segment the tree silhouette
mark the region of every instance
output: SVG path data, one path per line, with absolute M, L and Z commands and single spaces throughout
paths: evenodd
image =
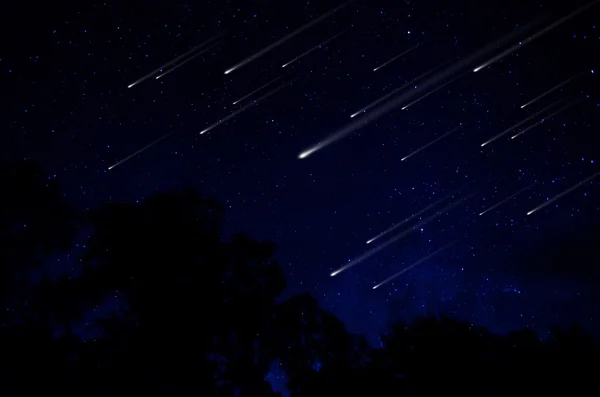
M 75 231 L 74 212 L 64 200 L 54 179 L 50 180 L 44 179 L 38 166 L 29 160 L 13 165 L 0 167 L 0 177 L 3 187 L 0 196 L 0 299 L 4 308 L 0 320 L 8 322 L 14 313 L 18 317 L 23 315 L 25 297 L 31 292 L 32 283 L 31 278 L 31 271 L 42 269 L 46 265 L 45 260 L 51 256 L 66 252 L 70 249 Z
M 276 299 L 285 288 L 284 276 L 273 258 L 274 244 L 255 241 L 241 233 L 224 242 L 221 237 L 224 208 L 193 190 L 158 194 L 139 204 L 107 203 L 92 211 L 77 213 L 66 204 L 55 183 L 44 180 L 36 166 L 28 162 L 0 170 L 8 190 L 0 198 L 0 292 L 4 309 L 0 318 L 0 395 L 5 396 L 41 395 L 52 396 L 112 396 L 118 394 L 153 396 L 277 396 L 265 378 L 274 361 L 280 363 L 287 376 L 287 386 L 292 397 L 344 395 L 372 395 L 427 396 L 444 393 L 474 396 L 522 393 L 548 396 L 582 394 L 595 387 L 595 365 L 600 355 L 592 339 L 577 328 L 554 330 L 551 338 L 542 342 L 533 331 L 525 329 L 502 336 L 472 324 L 445 317 L 428 316 L 409 322 L 393 322 L 380 337 L 382 347 L 371 347 L 362 336 L 349 334 L 340 320 L 320 308 L 314 298 L 304 293 L 277 304 Z M 43 272 L 49 260 L 70 250 L 76 231 L 89 237 L 74 270 L 58 278 L 47 272 L 36 278 L 32 271 Z

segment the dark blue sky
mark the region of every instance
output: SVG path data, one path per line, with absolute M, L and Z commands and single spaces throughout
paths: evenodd
M 449 313 L 499 331 L 530 326 L 544 335 L 549 325 L 576 322 L 598 332 L 597 256 L 593 248 L 597 241 L 600 207 L 598 180 L 589 182 L 528 217 L 527 212 L 599 171 L 600 103 L 594 57 L 600 50 L 600 29 L 595 26 L 600 5 L 594 6 L 475 74 L 472 69 L 590 2 L 508 1 L 504 2 L 442 1 L 399 2 L 357 0 L 228 75 L 223 72 L 340 4 L 332 1 L 98 2 L 28 2 L 11 4 L 2 32 L 5 44 L 0 48 L 1 122 L 0 154 L 9 161 L 29 157 L 41 163 L 50 178 L 58 177 L 70 202 L 87 209 L 107 200 L 135 202 L 160 190 L 192 186 L 227 205 L 226 234 L 239 231 L 277 243 L 279 260 L 289 281 L 287 295 L 309 290 L 323 305 L 344 320 L 350 330 L 373 334 L 389 320 L 433 312 Z M 305 159 L 298 159 L 299 153 L 374 111 L 350 119 L 351 114 L 432 68 L 440 66 L 431 76 L 439 77 L 454 64 L 456 72 L 426 89 L 428 76 L 396 94 L 407 97 L 397 107 Z M 352 268 L 332 278 L 329 274 L 395 234 L 366 245 L 369 239 L 454 191 L 455 197 L 438 206 L 438 210 L 469 195 L 473 196 Z M 223 35 L 217 46 L 157 81 L 154 76 L 129 89 L 134 81 L 218 33 Z M 198 133 L 248 103 L 231 104 L 276 77 L 282 78 L 248 101 L 293 78 L 293 83 L 205 134 Z M 553 108 L 483 148 L 480 144 L 558 100 L 579 102 L 514 139 L 509 138 L 553 112 Z M 456 244 L 374 291 L 373 286 L 454 240 Z M 350 26 L 350 30 L 287 67 L 280 66 Z M 520 106 L 581 71 L 582 75 L 522 110 Z M 171 131 L 170 136 L 108 172 L 108 167 Z M 404 157 L 462 123 L 462 128 L 403 161 Z M 454 77 L 461 77 L 406 109 L 402 107 Z M 481 212 L 535 182 L 531 188 L 480 217 Z M 423 44 L 378 71 L 372 69 L 418 43 Z M 511 34 L 510 38 L 467 62 L 472 54 Z M 396 229 L 398 234 L 417 221 Z

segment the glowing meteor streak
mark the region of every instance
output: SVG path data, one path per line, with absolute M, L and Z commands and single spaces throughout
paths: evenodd
M 455 241 L 448 244 L 421 259 L 397 273 L 396 273 L 373 287 L 374 290 L 381 286 L 387 283 L 413 268 L 426 261 L 437 254 L 455 244 L 457 242 Z
M 400 87 L 393 90 L 387 94 L 373 102 L 367 106 L 352 114 L 349 118 L 353 118 L 361 113 L 365 112 L 369 109 L 373 107 L 387 99 L 398 92 L 404 89 L 413 84 L 420 79 L 430 74 L 436 70 L 446 65 L 449 62 L 445 62 L 437 66 L 414 78 Z
M 196 46 L 190 50 L 183 54 L 168 62 L 160 67 L 145 75 L 128 86 L 129 89 L 136 85 L 144 81 L 149 78 L 155 74 L 160 72 L 164 69 L 191 54 L 197 50 L 203 47 L 207 44 L 213 41 L 222 36 L 222 34 L 213 37 Z
M 354 1 L 355 0 L 351 0 L 315 19 L 284 37 L 268 46 L 251 56 L 245 59 L 224 72 L 224 74 L 228 74 L 258 58 L 287 41 L 316 24 L 332 15 L 340 9 Z
M 551 93 L 572 81 L 584 73 L 585 72 L 581 72 L 576 75 L 560 83 L 554 87 L 528 102 L 521 106 L 521 110 L 522 109 L 531 104 Z
M 504 203 L 515 197 L 521 193 L 527 190 L 536 184 L 537 183 L 534 183 L 518 191 L 512 195 L 498 203 L 492 206 L 480 213 L 479 212 L 479 216 L 481 216 L 490 211 L 498 207 Z
M 413 226 L 403 231 L 389 240 L 374 248 L 338 269 L 330 274 L 331 277 L 335 276 L 348 269 L 360 263 L 409 234 L 414 230 L 423 226 L 461 203 L 475 194 L 470 194 L 470 195 L 447 206 L 441 210 L 430 216 Z
M 377 67 L 373 69 L 374 72 L 382 68 L 399 58 L 413 50 L 421 45 L 421 43 L 417 43 L 417 44 L 407 50 L 406 50 L 400 54 L 394 57 Z
M 423 81 L 417 89 L 406 92 L 366 114 L 358 120 L 351 122 L 325 138 L 320 142 L 305 150 L 298 155 L 298 159 L 304 159 L 318 151 L 340 140 L 378 118 L 389 112 L 419 94 L 434 87 L 439 82 L 451 76 L 470 64 L 483 55 L 488 53 L 503 43 L 520 33 L 520 31 L 514 31 L 500 39 L 493 42 L 476 52 L 466 57 L 460 59 L 441 72 Z
M 201 55 L 202 55 L 209 51 L 217 45 L 220 43 L 212 45 L 205 49 L 190 57 L 184 61 L 176 65 L 172 68 L 161 74 L 157 76 L 156 75 L 156 79 L 159 79 L 169 74 L 185 64 Z
M 423 95 L 412 102 L 402 107 L 402 110 L 406 110 L 409 107 L 419 102 L 423 99 L 436 92 L 443 88 L 443 87 L 448 85 L 456 80 L 460 77 L 462 77 L 462 75 L 454 78 L 445 83 L 431 91 Z
M 564 191 L 551 199 L 548 200 L 542 204 L 527 213 L 527 217 L 528 216 L 543 208 L 562 197 L 595 178 L 596 176 L 600 175 L 600 172 L 597 173 L 587 178 L 570 188 Z
M 367 245 L 386 235 L 390 233 L 411 220 L 419 216 L 430 209 L 452 197 L 458 192 L 456 191 L 436 201 L 420 211 L 416 213 L 396 224 L 390 227 L 384 231 L 375 236 L 366 242 Z
M 511 140 L 523 134 L 532 129 L 545 122 L 545 120 L 551 119 L 553 117 L 562 111 L 563 111 L 575 104 L 575 103 L 580 101 L 574 101 L 561 108 L 547 116 L 544 116 L 541 120 L 521 131 L 515 135 L 511 137 Z
M 216 122 L 200 132 L 201 135 L 207 132 L 228 121 L 249 108 L 259 104 L 259 102 L 268 97 L 274 94 L 293 82 L 298 79 L 296 78 L 289 82 L 285 83 L 274 89 L 270 91 L 238 110 L 234 112 L 222 119 Z
M 401 161 L 404 161 L 409 158 L 413 156 L 423 150 L 439 141 L 449 135 L 461 128 L 463 126 L 458 126 L 446 133 L 430 142 L 429 143 L 414 151 L 408 155 L 401 159 Z
M 537 38 L 577 15 L 582 12 L 598 3 L 600 0 L 597 0 L 593 2 L 581 7 L 543 29 L 534 34 L 525 40 L 520 42 L 497 55 L 493 57 L 484 63 L 474 69 L 473 68 L 473 72 L 477 72 L 501 59 Z
M 173 132 L 172 132 L 162 136 L 139 150 L 119 161 L 113 165 L 107 168 L 110 170 L 120 165 L 136 156 L 164 139 L 169 136 L 173 134 Z
M 258 88 L 246 95 L 234 102 L 233 101 L 233 105 L 235 105 L 240 102 L 256 93 L 257 92 L 268 86 L 274 82 L 280 79 L 280 77 L 278 77 Z
M 510 127 L 499 134 L 498 134 L 487 141 L 481 144 L 481 148 L 496 140 L 507 134 L 517 128 L 531 120 L 535 118 L 545 111 L 563 101 L 562 99 L 561 99 L 534 114 L 533 115 Z
M 281 66 L 284 68 L 292 63 L 302 58 L 315 50 L 316 50 L 320 48 L 331 41 L 350 30 L 350 28 L 349 28 L 333 36 L 317 45 L 301 54 L 290 61 Z

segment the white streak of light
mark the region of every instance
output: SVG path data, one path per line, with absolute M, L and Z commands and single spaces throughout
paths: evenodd
M 437 138 L 425 145 L 414 151 L 408 155 L 401 159 L 401 161 L 404 161 L 430 146 L 461 128 L 463 126 L 457 126 L 448 132 Z
M 243 60 L 229 69 L 224 72 L 224 74 L 228 74 L 241 67 L 256 59 L 282 44 L 286 42 L 292 38 L 297 35 L 321 21 L 327 18 L 343 7 L 354 1 L 355 0 L 351 0 L 313 20 L 307 24 L 301 27 L 284 37 L 259 51 L 253 55 Z
M 195 54 L 184 61 L 176 65 L 172 68 L 161 74 L 157 76 L 156 75 L 156 79 L 159 79 L 169 74 L 180 67 L 199 56 L 204 54 L 210 50 L 214 47 L 220 43 L 216 43 L 201 51 L 196 54 Z
M 330 274 L 331 277 L 335 276 L 348 269 L 360 263 L 409 234 L 416 229 L 419 228 L 455 207 L 473 195 L 472 194 L 447 206 L 441 210 L 430 216 L 413 226 L 401 232 L 387 241 L 363 254 Z
M 347 125 L 339 129 L 318 143 L 300 153 L 299 158 L 303 159 L 328 146 L 342 139 L 399 106 L 419 94 L 433 87 L 439 82 L 462 70 L 481 56 L 488 53 L 493 49 L 497 48 L 501 44 L 519 34 L 523 28 L 518 31 L 514 31 L 505 36 L 500 39 L 493 42 L 483 48 L 468 56 L 460 59 L 443 71 L 422 82 L 419 88 L 407 92 L 366 114 L 358 120 L 352 121 Z
M 335 35 L 315 46 L 296 57 L 290 61 L 281 66 L 283 69 L 292 63 L 298 60 L 312 52 L 320 48 L 336 38 L 350 30 L 350 28 L 347 29 Z
M 401 53 L 398 55 L 390 59 L 384 63 L 377 67 L 373 69 L 374 72 L 380 69 L 389 64 L 395 60 L 406 54 L 410 52 L 421 45 L 421 43 L 417 43 L 417 44 Z
M 190 50 L 163 65 L 149 73 L 145 75 L 128 86 L 129 89 L 136 85 L 144 81 L 155 74 L 161 72 L 165 68 L 173 64 L 197 50 L 201 48 L 210 42 L 222 36 L 222 34 L 213 37 L 194 47 Z
M 453 82 L 459 78 L 463 76 L 461 75 L 452 79 L 438 87 L 431 91 L 423 95 L 412 102 L 402 107 L 402 110 L 406 110 L 409 107 L 419 102 L 423 99 L 436 92 L 443 88 L 445 86 Z
M 595 5 L 599 0 L 593 2 L 581 7 L 543 29 L 534 34 L 528 38 L 511 47 L 490 59 L 484 63 L 474 69 L 473 68 L 473 72 L 477 72 L 501 59 L 537 38 L 541 36 L 554 28 L 587 9 Z
M 569 193 L 588 182 L 595 178 L 596 176 L 600 175 L 600 172 L 597 173 L 587 178 L 570 188 L 564 191 L 551 199 L 548 200 L 542 204 L 527 213 L 527 215 L 530 215 L 543 208 L 555 201 L 559 199 Z
M 261 101 L 272 95 L 285 87 L 289 85 L 294 81 L 298 79 L 296 78 L 289 82 L 287 82 L 274 89 L 270 91 L 238 110 L 234 112 L 222 119 L 216 122 L 200 132 L 201 135 L 207 132 L 228 121 L 247 109 L 256 105 Z
M 381 286 L 387 283 L 413 268 L 426 261 L 435 255 L 444 250 L 448 248 L 456 243 L 456 240 L 442 247 L 430 254 L 421 259 L 397 273 L 396 273 L 373 287 L 374 290 Z
M 559 88 L 567 84 L 571 81 L 583 74 L 585 72 L 581 72 L 560 83 L 549 90 L 543 93 L 537 97 L 528 102 L 521 106 L 521 110 L 522 109 L 531 104 L 551 93 L 558 89 Z
M 366 242 L 367 245 L 373 242 L 387 234 L 388 234 L 416 217 L 420 215 L 439 204 L 454 196 L 458 192 L 456 191 L 436 201 L 425 208 L 396 224 L 390 227 L 384 231 L 375 236 Z
M 481 144 L 481 148 L 496 140 L 507 134 L 522 125 L 535 118 L 545 111 L 563 101 L 562 99 L 561 99 L 548 106 L 514 125 L 508 128 L 499 134 L 498 134 L 487 141 Z
M 246 95 L 239 99 L 232 103 L 235 105 L 240 102 L 254 94 L 264 88 L 276 81 L 280 79 L 280 77 L 278 77 L 258 88 Z
M 172 132 L 164 135 L 137 151 L 121 160 L 116 163 L 108 168 L 108 170 L 110 170 L 118 166 L 131 159 L 142 152 L 146 150 L 157 143 L 161 141 L 172 134 L 174 133 Z
M 553 117 L 562 111 L 570 107 L 579 101 L 573 101 L 565 106 L 550 114 L 548 116 L 544 116 L 541 120 L 521 131 L 515 135 L 511 137 L 511 140 L 514 139 L 519 136 L 536 127 L 544 122 L 544 121 L 549 119 Z
M 387 94 L 351 115 L 350 118 L 353 118 L 361 113 L 362 113 L 375 106 L 388 98 L 398 92 L 404 89 L 413 84 L 418 80 L 440 68 L 447 64 L 449 62 L 445 62 L 433 68 L 414 78 L 400 87 L 393 90 Z
M 521 193 L 527 190 L 536 184 L 537 183 L 534 183 L 518 191 L 512 195 L 496 204 L 490 207 L 479 214 L 479 216 L 481 216 L 506 202 L 515 197 Z

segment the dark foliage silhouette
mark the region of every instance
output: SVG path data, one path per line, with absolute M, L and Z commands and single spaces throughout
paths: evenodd
M 29 162 L 0 170 L 6 188 L 0 199 L 0 290 L 3 307 L 0 323 L 0 395 L 5 396 L 43 395 L 48 396 L 277 396 L 265 378 L 274 362 L 280 362 L 287 376 L 290 396 L 372 395 L 429 396 L 441 393 L 458 393 L 469 396 L 521 394 L 550 395 L 574 395 L 595 390 L 594 373 L 599 354 L 591 339 L 576 328 L 555 330 L 551 339 L 542 342 L 531 330 L 522 330 L 505 336 L 495 335 L 480 327 L 449 318 L 429 316 L 409 323 L 393 323 L 380 337 L 382 347 L 372 348 L 363 337 L 348 333 L 339 319 L 320 308 L 311 295 L 298 295 L 278 304 L 276 300 L 285 287 L 284 276 L 273 258 L 274 246 L 239 234 L 227 241 L 220 239 L 224 208 L 191 190 L 158 194 L 140 204 L 108 203 L 93 211 L 79 214 L 66 205 L 56 185 L 43 179 L 37 168 Z M 78 232 L 88 236 L 71 272 L 56 276 L 47 264 L 68 253 Z

